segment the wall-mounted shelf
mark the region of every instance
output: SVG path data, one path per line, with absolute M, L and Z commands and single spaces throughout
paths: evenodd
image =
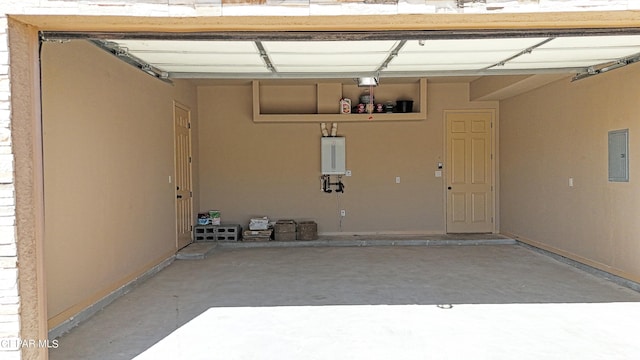
M 358 103 L 358 97 L 366 88 L 359 88 L 354 84 L 347 84 L 326 82 L 290 83 L 279 83 L 272 81 L 265 83 L 258 80 L 253 81 L 253 121 L 265 123 L 272 122 L 347 122 L 388 121 L 414 121 L 427 120 L 427 81 L 424 77 L 413 82 L 406 82 L 382 84 L 373 89 L 376 103 L 383 103 L 387 101 L 405 100 L 409 99 L 414 101 L 412 113 L 363 113 L 339 114 L 339 100 L 344 97 L 351 98 L 354 105 Z

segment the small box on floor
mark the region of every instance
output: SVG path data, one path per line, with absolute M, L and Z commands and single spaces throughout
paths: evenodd
M 267 229 L 269 230 L 245 230 L 243 233 L 243 241 L 253 242 L 258 241 L 270 241 L 273 230 L 271 229 Z
M 279 220 L 275 223 L 274 228 L 274 241 L 296 241 L 296 221 L 287 219 L 285 220 Z
M 305 241 L 313 240 L 318 240 L 317 227 L 317 223 L 314 221 L 299 221 L 297 228 L 297 240 L 307 240 Z
M 266 217 L 256 218 L 252 218 L 250 219 L 249 228 L 251 230 L 267 230 L 269 226 L 269 221 L 268 217 L 264 216 Z

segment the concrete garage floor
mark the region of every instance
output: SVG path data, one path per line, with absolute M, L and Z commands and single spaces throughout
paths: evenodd
M 640 331 L 640 293 L 580 270 L 519 245 L 483 245 L 479 246 L 419 246 L 333 247 L 216 249 L 207 259 L 190 261 L 179 260 L 59 339 L 59 348 L 50 350 L 50 359 L 275 359 L 282 360 L 333 359 L 637 359 L 640 349 L 637 337 Z

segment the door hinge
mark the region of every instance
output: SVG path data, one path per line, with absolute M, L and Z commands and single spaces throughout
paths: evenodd
M 192 158 L 193 157 L 189 156 L 189 163 L 192 163 Z
M 193 225 L 190 225 L 190 231 L 193 231 Z
M 495 222 L 494 221 L 494 219 L 492 216 L 491 218 L 491 223 Z
M 493 124 L 492 121 L 490 124 L 490 128 L 493 128 Z
M 494 189 L 492 185 L 491 187 L 491 191 L 495 190 Z
M 188 129 L 191 129 L 191 124 L 189 121 L 187 128 L 188 126 Z
M 190 197 L 193 197 L 193 194 L 191 190 L 190 193 Z
M 493 160 L 493 154 L 491 154 L 490 157 L 491 160 Z

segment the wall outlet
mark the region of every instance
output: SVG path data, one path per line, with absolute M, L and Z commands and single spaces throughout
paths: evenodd
M 400 183 L 400 178 L 398 175 L 395 179 L 395 183 L 398 184 Z
M 341 217 L 345 217 L 346 215 L 346 211 L 347 210 L 344 209 L 340 210 L 340 215 Z
M 346 170 L 345 176 L 346 175 L 348 177 L 352 176 L 352 174 L 351 170 Z

